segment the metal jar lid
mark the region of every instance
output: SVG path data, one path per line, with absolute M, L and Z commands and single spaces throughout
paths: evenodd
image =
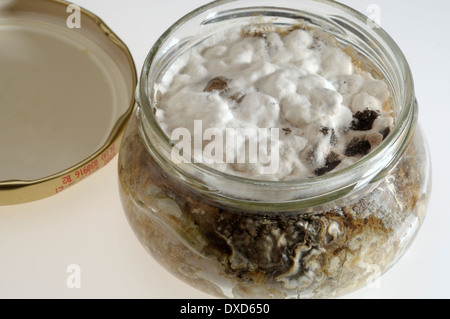
M 88 11 L 61 0 L 0 0 L 0 206 L 26 203 L 55 195 L 82 180 L 109 163 L 118 152 L 121 135 L 135 104 L 134 93 L 137 83 L 136 69 L 131 55 L 127 47 L 101 19 Z

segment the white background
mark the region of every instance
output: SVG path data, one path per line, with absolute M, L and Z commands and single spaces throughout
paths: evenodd
M 0 207 L 0 298 L 211 298 L 179 281 L 159 266 L 144 250 L 135 237 L 126 221 L 118 195 L 116 159 L 110 165 L 83 182 L 55 197 L 34 203 L 10 207 Z M 433 160 L 433 190 L 428 216 L 421 232 L 406 256 L 380 280 L 379 288 L 365 288 L 350 295 L 345 298 L 450 298 L 450 220 L 449 169 L 450 161 L 449 140 L 450 136 L 446 129 L 450 127 L 450 35 L 450 2 L 445 0 L 426 1 L 422 0 L 342 0 L 346 4 L 369 15 L 370 4 L 377 4 L 381 10 L 381 24 L 401 47 L 410 63 L 415 78 L 417 95 L 420 105 L 420 121 L 427 135 Z M 74 2 L 99 15 L 128 45 L 140 70 L 146 55 L 157 38 L 176 20 L 193 9 L 208 2 L 204 0 L 79 0 Z M 67 268 L 71 263 L 81 266 L 81 289 L 69 289 L 66 284 Z

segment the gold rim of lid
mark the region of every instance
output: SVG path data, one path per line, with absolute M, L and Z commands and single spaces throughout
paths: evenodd
M 106 141 L 100 149 L 90 156 L 81 162 L 65 170 L 37 180 L 25 181 L 20 180 L 0 181 L 0 206 L 14 205 L 27 203 L 50 197 L 63 191 L 78 183 L 108 164 L 118 153 L 123 132 L 135 105 L 134 89 L 137 87 L 137 76 L 135 64 L 131 54 L 128 48 L 125 44 L 99 17 L 87 10 L 77 6 L 80 10 L 81 18 L 86 18 L 95 24 L 107 39 L 109 41 L 125 55 L 130 68 L 133 92 L 131 92 L 131 99 L 127 109 L 118 119 L 112 129 Z M 64 6 L 66 9 L 62 9 L 62 12 L 68 12 L 65 10 L 74 3 L 72 3 L 62 0 L 39 0 L 42 2 L 50 3 L 53 5 Z M 32 1 L 34 6 L 38 6 L 37 1 Z

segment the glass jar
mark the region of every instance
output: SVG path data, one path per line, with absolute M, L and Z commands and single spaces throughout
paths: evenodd
M 214 1 L 189 14 L 173 25 L 158 41 L 152 49 L 145 63 L 137 93 L 138 106 L 124 136 L 119 157 L 119 174 L 121 199 L 130 224 L 143 245 L 162 266 L 185 282 L 211 295 L 228 298 L 336 298 L 368 284 L 374 276 L 383 274 L 399 260 L 411 244 L 424 220 L 431 185 L 430 162 L 427 145 L 417 121 L 418 111 L 411 72 L 401 51 L 389 36 L 360 13 L 333 1 L 295 0 L 272 1 L 264 0 Z M 351 167 L 323 176 L 287 182 L 268 182 L 244 179 L 222 173 L 202 164 L 189 163 L 175 164 L 171 158 L 172 144 L 157 122 L 154 113 L 159 98 L 155 86 L 169 66 L 181 55 L 219 30 L 239 26 L 295 26 L 300 24 L 315 27 L 332 34 L 346 51 L 376 78 L 385 80 L 390 86 L 396 119 L 396 125 L 381 146 Z

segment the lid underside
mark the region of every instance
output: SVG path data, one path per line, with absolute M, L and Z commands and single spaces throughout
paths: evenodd
M 71 4 L 61 1 L 38 1 L 16 0 L 0 6 L 0 199 L 1 205 L 38 199 L 59 192 L 53 183 L 45 196 L 34 193 L 36 198 L 25 198 L 23 189 L 37 183 L 42 185 L 46 181 L 67 178 L 76 181 L 76 176 L 70 176 L 71 172 L 89 165 L 89 173 L 107 164 L 111 157 L 110 153 L 116 153 L 115 148 L 110 148 L 117 140 L 134 104 L 133 94 L 136 83 L 136 74 L 132 59 L 125 45 L 95 16 L 83 9 L 80 13 L 81 28 L 69 28 L 67 22 L 70 14 L 66 9 Z M 2 199 L 2 194 L 13 189 L 21 200 Z

